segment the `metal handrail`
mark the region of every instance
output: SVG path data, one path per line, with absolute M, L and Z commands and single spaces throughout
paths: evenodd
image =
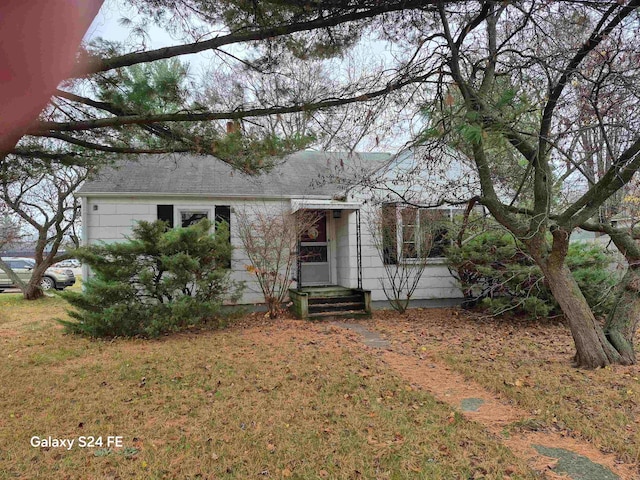
M 362 256 L 361 233 L 361 221 L 360 210 L 356 210 L 356 236 L 357 258 L 357 281 L 358 289 L 362 289 Z

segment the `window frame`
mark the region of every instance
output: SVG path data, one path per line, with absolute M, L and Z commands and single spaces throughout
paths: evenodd
M 184 205 L 176 204 L 157 204 L 156 208 L 157 212 L 157 219 L 161 221 L 160 212 L 167 213 L 168 207 L 172 208 L 171 216 L 174 224 L 168 229 L 187 228 L 183 226 L 183 213 L 189 212 L 196 213 L 205 213 L 207 218 L 211 223 L 211 230 L 215 232 L 219 223 L 223 221 L 229 226 L 229 236 L 228 241 L 230 245 L 233 245 L 231 228 L 234 209 L 232 205 L 228 203 L 207 204 L 209 205 L 188 204 Z M 231 259 L 223 266 L 226 268 L 231 268 Z
M 416 236 L 422 235 L 421 212 L 433 212 L 442 211 L 446 213 L 443 217 L 443 221 L 452 222 L 454 215 L 461 209 L 453 207 L 421 207 L 400 203 L 387 203 L 382 206 L 387 209 L 391 206 L 395 206 L 395 244 L 390 256 L 388 252 L 385 252 L 385 264 L 402 264 L 417 263 L 423 261 L 430 263 L 443 263 L 446 259 L 445 255 L 432 256 L 430 250 L 429 255 L 425 258 L 421 256 L 421 243 L 415 240 Z M 409 216 L 404 214 L 405 211 L 415 211 L 415 216 L 413 222 L 410 226 L 414 229 L 414 241 L 408 241 L 405 237 L 405 218 Z M 415 256 L 406 256 L 406 245 L 413 244 L 413 247 L 416 252 Z
M 34 262 L 30 262 L 24 259 L 17 258 L 19 259 L 15 259 L 5 260 L 5 262 L 12 270 L 19 269 L 32 269 L 34 268 L 35 260 Z
M 187 206 L 183 207 L 177 207 L 178 215 L 178 222 L 177 228 L 187 228 L 183 224 L 183 213 L 201 214 L 202 213 L 206 214 L 206 218 L 210 221 L 212 220 L 212 213 L 213 207 L 198 207 L 194 206 L 194 207 Z M 189 226 L 194 224 L 190 224 Z

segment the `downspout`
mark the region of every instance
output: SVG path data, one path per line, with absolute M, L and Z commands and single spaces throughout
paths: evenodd
M 361 233 L 361 220 L 360 211 L 358 208 L 356 211 L 356 237 L 357 259 L 357 288 L 362 290 L 362 256 Z
M 302 286 L 301 273 L 301 242 L 300 235 L 298 235 L 297 238 L 297 243 L 296 266 L 296 276 L 297 290 L 301 290 Z

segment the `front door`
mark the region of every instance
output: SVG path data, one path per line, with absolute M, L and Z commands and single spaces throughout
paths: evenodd
M 331 281 L 329 257 L 329 249 L 327 231 L 327 219 L 326 215 L 323 211 L 316 222 L 301 235 L 300 242 L 301 282 L 303 286 L 310 286 L 329 285 Z

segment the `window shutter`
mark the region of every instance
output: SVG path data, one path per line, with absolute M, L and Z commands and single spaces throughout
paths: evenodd
M 215 221 L 216 225 L 222 222 L 226 223 L 229 229 L 229 236 L 228 241 L 231 245 L 231 235 L 230 231 L 231 227 L 231 206 L 215 205 Z M 230 268 L 231 264 L 230 260 L 223 266 L 226 268 Z
M 166 222 L 169 229 L 174 227 L 174 205 L 157 205 L 157 219 Z
M 383 260 L 385 264 L 397 264 L 397 229 L 396 206 L 395 204 L 384 204 L 381 209 L 382 219 L 382 236 Z
M 224 206 L 217 205 L 215 208 L 215 222 L 218 223 L 224 221 L 230 226 L 231 210 L 230 206 Z

